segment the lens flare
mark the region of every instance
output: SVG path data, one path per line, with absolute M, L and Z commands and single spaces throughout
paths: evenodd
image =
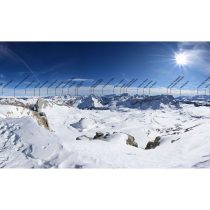
M 180 66 L 184 66 L 188 65 L 189 61 L 189 59 L 187 55 L 188 54 L 186 54 L 183 52 L 179 53 L 176 53 L 175 56 L 174 61 L 175 59 L 176 64 Z

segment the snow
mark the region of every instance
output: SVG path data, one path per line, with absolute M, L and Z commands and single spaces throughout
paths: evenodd
M 198 106 L 186 103 L 182 100 L 165 95 L 148 97 L 138 96 L 130 96 L 126 94 L 119 95 L 112 95 L 100 97 L 91 95 L 86 97 L 59 97 L 40 99 L 37 103 L 37 98 L 23 99 L 0 99 L 0 167 L 5 168 L 113 168 L 206 168 L 210 167 L 210 134 L 209 130 L 210 118 L 210 107 L 204 105 Z M 160 136 L 160 145 L 153 149 L 145 150 L 147 143 L 154 140 L 158 136 Z M 38 121 L 37 114 L 41 116 L 44 114 L 49 125 L 49 130 Z M 129 134 L 133 136 L 139 147 L 135 147 L 126 143 Z M 107 138 L 94 138 L 97 132 L 101 132 L 107 134 Z
M 90 129 L 96 126 L 96 121 L 94 119 L 86 118 L 81 118 L 79 121 L 79 122 L 71 124 L 69 125 L 81 131 L 86 129 Z
M 78 108 L 82 109 L 86 109 L 99 108 L 103 106 L 98 98 L 92 95 L 89 96 L 84 98 L 78 106 Z

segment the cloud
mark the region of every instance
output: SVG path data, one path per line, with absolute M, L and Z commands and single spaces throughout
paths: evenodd
M 89 79 L 81 78 L 75 78 L 71 80 L 78 82 L 83 81 L 95 81 L 93 79 Z M 69 78 L 69 80 L 70 80 L 70 79 Z

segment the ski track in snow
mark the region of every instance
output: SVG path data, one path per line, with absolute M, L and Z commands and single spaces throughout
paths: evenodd
M 128 97 L 124 96 L 122 98 L 106 99 L 110 104 L 103 105 L 102 99 L 96 98 L 93 101 L 89 96 L 86 103 L 85 98 L 79 99 L 72 98 L 74 105 L 68 105 L 69 99 L 63 99 L 59 98 L 47 99 L 47 105 L 40 108 L 43 113 L 45 113 L 50 129 L 48 130 L 38 122 L 33 113 L 27 106 L 36 103 L 36 99 L 18 99 L 11 101 L 1 99 L 0 108 L 0 167 L 3 168 L 210 168 L 210 134 L 209 130 L 210 120 L 210 107 L 201 106 L 197 107 L 191 104 L 180 104 L 179 108 L 175 102 L 173 106 L 167 104 L 146 102 L 142 105 L 139 99 L 134 102 L 130 102 Z M 107 141 L 101 140 L 90 140 L 86 138 L 82 140 L 76 140 L 76 138 L 83 135 L 92 138 L 96 132 L 111 133 L 115 132 L 128 134 L 133 136 L 138 144 L 138 148 L 126 144 L 125 136 L 121 135 L 112 135 Z M 157 136 L 161 136 L 160 145 L 154 149 L 146 150 L 144 149 L 149 141 L 153 141 Z M 17 100 L 20 105 L 16 106 Z M 107 109 L 110 105 L 111 109 Z

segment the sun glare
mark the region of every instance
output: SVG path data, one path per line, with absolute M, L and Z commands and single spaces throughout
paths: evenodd
M 175 56 L 175 61 L 177 65 L 182 66 L 186 66 L 189 62 L 188 56 L 184 53 L 176 53 Z

